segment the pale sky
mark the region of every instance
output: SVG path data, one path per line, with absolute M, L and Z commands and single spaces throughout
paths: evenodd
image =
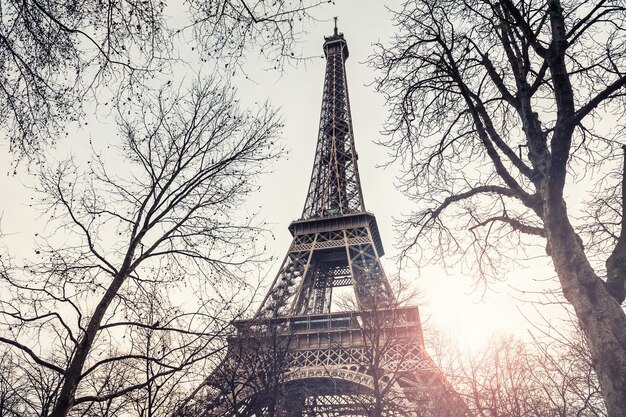
M 282 261 L 291 241 L 287 226 L 291 221 L 300 217 L 312 168 L 318 128 L 325 63 L 322 52 L 323 36 L 332 34 L 333 27 L 332 16 L 338 16 L 340 29 L 348 43 L 350 55 L 346 65 L 355 138 L 359 159 L 359 167 L 366 208 L 376 215 L 386 253 L 383 263 L 389 276 L 397 270 L 393 257 L 399 252 L 394 246 L 398 238 L 393 228 L 392 219 L 410 211 L 411 205 L 397 190 L 394 183 L 399 171 L 397 166 L 385 169 L 375 167 L 389 161 L 385 149 L 373 143 L 381 138 L 380 132 L 387 112 L 382 96 L 375 93 L 370 85 L 375 75 L 364 62 L 372 52 L 372 43 L 386 40 L 393 32 L 390 16 L 383 2 L 354 0 L 327 7 L 319 13 L 320 22 L 311 22 L 310 30 L 302 39 L 301 47 L 304 55 L 319 56 L 295 68 L 286 68 L 283 74 L 256 70 L 253 58 L 245 66 L 254 82 L 239 76 L 236 80 L 243 104 L 268 101 L 280 109 L 285 123 L 284 138 L 290 157 L 275 164 L 273 171 L 261 180 L 261 189 L 249 202 L 249 211 L 261 205 L 261 217 L 266 218 L 277 239 L 268 238 L 266 247 Z M 509 275 L 507 281 L 474 291 L 473 280 L 454 271 L 445 271 L 438 265 L 431 265 L 426 271 L 414 272 L 416 286 L 422 295 L 419 301 L 423 320 L 428 319 L 429 325 L 449 332 L 463 344 L 479 346 L 491 332 L 508 332 L 523 333 L 529 327 L 519 310 L 532 314 L 532 306 L 516 301 L 517 289 L 531 290 L 546 283 L 533 284 L 534 280 L 555 275 L 545 259 L 540 259 L 529 269 L 521 269 Z M 0 208 L 3 214 L 2 229 L 6 235 L 5 244 L 15 254 L 28 255 L 33 247 L 33 236 L 38 226 L 37 213 L 29 207 L 32 192 L 25 188 L 33 179 L 23 166 L 18 177 L 10 174 L 0 176 L 0 187 L 4 196 Z M 84 146 L 87 138 L 109 140 L 114 134 L 114 121 L 101 116 L 90 123 L 88 130 L 76 130 L 55 152 L 60 156 Z M 3 150 L 0 157 L 3 174 L 9 170 L 10 159 L 6 154 L 6 141 L 2 141 Z M 267 285 L 271 282 L 280 265 L 276 262 L 265 270 Z

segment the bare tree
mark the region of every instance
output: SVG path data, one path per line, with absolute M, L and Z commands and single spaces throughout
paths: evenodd
M 354 297 L 345 297 L 339 302 L 342 310 L 353 311 L 359 325 L 360 343 L 363 353 L 353 359 L 362 366 L 359 371 L 371 376 L 372 388 L 363 390 L 360 404 L 361 412 L 372 417 L 395 416 L 450 416 L 463 417 L 465 412 L 463 404 L 447 382 L 443 373 L 438 370 L 425 348 L 422 324 L 415 302 L 417 295 L 404 280 L 397 277 L 391 281 L 394 288 L 395 299 L 391 300 L 384 294 L 375 294 L 369 309 L 364 311 L 359 310 Z
M 150 329 L 143 329 L 133 343 L 143 346 L 145 358 L 142 371 L 144 379 L 149 382 L 144 389 L 138 390 L 128 399 L 128 403 L 134 415 L 145 417 L 170 416 L 187 393 L 207 372 L 213 357 L 217 355 L 221 349 L 221 343 L 209 347 L 208 351 L 202 352 L 193 352 L 192 349 L 198 349 L 198 346 L 187 345 L 184 339 L 191 336 L 187 334 L 179 334 L 181 340 L 173 343 L 171 333 Z M 200 355 L 207 360 L 199 361 L 198 366 L 189 366 L 182 372 L 168 373 L 166 364 L 153 362 L 148 358 L 162 356 L 164 349 L 169 349 L 171 353 L 181 358 L 194 355 Z M 153 323 L 161 321 L 169 308 L 159 303 L 164 297 L 156 297 L 149 307 L 147 321 Z M 177 354 L 173 350 L 180 346 L 184 347 Z M 153 378 L 160 374 L 168 374 L 161 378 Z M 224 332 L 225 337 L 230 332 Z
M 261 318 L 235 321 L 236 334 L 229 338 L 227 351 L 214 362 L 213 370 L 206 378 L 182 404 L 175 414 L 176 417 L 191 416 L 233 416 L 238 417 L 287 415 L 299 406 L 297 393 L 289 393 L 286 381 L 290 366 L 291 343 L 293 334 L 290 319 L 284 318 L 276 318 L 272 319 Z
M 4 416 L 27 417 L 46 417 L 60 388 L 60 379 L 59 375 L 45 368 L 34 366 L 18 354 L 12 354 L 12 352 L 2 351 L 0 361 L 0 415 Z
M 444 355 L 451 356 L 441 364 L 454 388 L 467 404 L 469 415 L 484 417 L 519 417 L 526 416 L 533 417 L 558 415 L 551 407 L 543 389 L 552 389 L 551 381 L 537 381 L 533 373 L 540 368 L 534 368 L 539 364 L 533 362 L 533 353 L 526 344 L 513 337 L 500 337 L 493 340 L 484 351 L 468 355 L 449 342 L 446 346 Z
M 15 368 L 15 364 L 11 355 L 7 352 L 3 352 L 0 358 L 0 415 L 5 416 L 18 416 L 23 413 L 22 408 L 26 406 L 22 398 L 25 394 L 20 379 L 16 375 Z
M 544 398 L 548 408 L 552 409 L 554 414 L 560 417 L 573 416 L 581 416 L 600 417 L 607 416 L 597 376 L 592 366 L 593 362 L 585 336 L 577 322 L 573 318 L 558 328 L 545 319 L 546 324 L 539 335 L 533 335 L 533 341 L 530 359 L 532 365 L 532 380 L 541 387 L 542 392 L 538 395 Z
M 169 71 L 169 65 L 178 55 L 173 52 L 177 33 L 188 31 L 194 34 L 195 49 L 203 54 L 203 60 L 210 56 L 224 58 L 230 65 L 228 73 L 251 48 L 258 47 L 274 67 L 279 67 L 286 58 L 295 56 L 294 43 L 303 25 L 309 18 L 309 11 L 323 2 L 301 0 L 296 2 L 278 1 L 269 3 L 264 1 L 194 0 L 186 2 L 186 9 L 179 14 L 186 16 L 184 21 L 173 23 L 168 17 L 178 2 L 128 1 L 112 0 L 107 2 L 30 0 L 7 0 L 0 5 L 0 97 L 1 126 L 9 137 L 11 150 L 19 157 L 35 158 L 45 145 L 58 139 L 67 123 L 85 121 L 85 103 L 99 103 L 105 91 L 102 108 L 111 108 L 110 103 L 148 84 L 155 74 Z M 183 25 L 176 29 L 172 24 Z
M 592 368 L 588 351 L 580 342 L 581 333 L 574 328 L 565 330 L 549 326 L 550 333 L 542 333 L 525 342 L 515 336 L 498 336 L 493 338 L 485 349 L 479 352 L 468 353 L 450 340 L 436 340 L 439 349 L 435 355 L 440 367 L 446 375 L 457 395 L 462 398 L 467 406 L 468 415 L 484 417 L 576 417 L 583 416 L 604 417 L 606 413 L 595 374 Z
M 281 126 L 271 109 L 263 105 L 255 112 L 242 112 L 236 106 L 233 89 L 213 82 L 196 83 L 190 91 L 174 96 L 166 89 L 135 109 L 136 115 L 120 114 L 119 126 L 123 143 L 117 165 L 107 165 L 96 149 L 89 168 L 81 172 L 71 161 L 41 173 L 42 210 L 49 219 L 49 231 L 37 251 L 39 259 L 22 268 L 6 266 L 1 272 L 2 299 L 0 303 L 0 345 L 23 355 L 33 365 L 53 373 L 62 380 L 50 416 L 63 416 L 93 407 L 116 407 L 113 400 L 123 401 L 139 389 L 150 388 L 201 364 L 221 347 L 232 319 L 239 316 L 242 297 L 249 292 L 248 266 L 257 259 L 252 245 L 260 230 L 249 217 L 236 218 L 241 201 L 256 187 L 255 181 L 266 165 L 282 151 L 273 143 Z M 155 401 L 149 391 L 145 401 Z
M 371 63 L 382 71 L 377 88 L 385 94 L 391 107 L 388 129 L 391 136 L 385 143 L 396 157 L 403 162 L 407 172 L 402 181 L 405 191 L 419 202 L 420 208 L 403 222 L 407 248 L 405 254 L 420 262 L 427 261 L 459 262 L 472 265 L 482 278 L 501 277 L 504 262 L 524 256 L 533 245 L 543 245 L 554 266 L 565 298 L 571 303 L 585 333 L 610 416 L 620 416 L 626 408 L 626 317 L 620 304 L 624 301 L 626 272 L 626 229 L 623 194 L 609 206 L 601 203 L 610 189 L 624 187 L 622 159 L 618 141 L 623 141 L 623 130 L 610 114 L 622 114 L 626 81 L 625 21 L 626 7 L 623 2 L 569 2 L 564 6 L 558 1 L 446 1 L 410 0 L 394 15 L 398 33 L 389 46 L 380 46 Z M 609 217 L 609 222 L 592 227 L 598 240 L 581 233 L 589 230 L 567 206 L 567 201 L 586 192 L 582 184 L 596 184 L 595 194 L 587 194 L 589 207 L 601 207 L 592 222 Z M 605 251 L 593 251 L 592 246 L 604 241 Z M 618 174 L 612 178 L 599 176 L 613 169 Z M 568 191 L 565 185 L 574 180 L 579 184 Z M 606 273 L 598 266 L 605 262 Z

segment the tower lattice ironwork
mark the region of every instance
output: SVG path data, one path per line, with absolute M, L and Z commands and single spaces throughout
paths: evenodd
M 447 398 L 445 382 L 425 351 L 417 306 L 401 307 L 395 298 L 379 259 L 384 253 L 375 216 L 366 211 L 359 176 L 350 109 L 345 64 L 348 54 L 347 42 L 335 27 L 334 35 L 325 38 L 326 68 L 317 148 L 309 188 L 301 218 L 289 225 L 293 241 L 278 273 L 254 318 L 236 322 L 237 334 L 229 339 L 228 351 L 223 361 L 205 381 L 206 395 L 189 414 L 211 416 L 458 416 Z M 335 311 L 338 299 L 333 299 L 333 292 L 339 287 L 354 288 L 354 304 L 350 311 Z

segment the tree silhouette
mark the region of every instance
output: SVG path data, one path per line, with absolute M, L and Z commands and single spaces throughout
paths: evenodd
M 433 261 L 469 263 L 482 278 L 501 278 L 504 263 L 534 246 L 543 245 L 555 269 L 565 298 L 572 305 L 587 339 L 610 417 L 622 415 L 626 405 L 626 317 L 620 304 L 624 301 L 626 272 L 626 218 L 624 214 L 623 158 L 619 142 L 624 142 L 623 129 L 612 114 L 622 114 L 626 81 L 625 6 L 623 2 L 510 1 L 441 1 L 419 0 L 409 1 L 394 15 L 398 33 L 389 46 L 380 46 L 371 63 L 382 72 L 377 86 L 386 96 L 391 107 L 386 145 L 407 170 L 402 182 L 405 191 L 419 203 L 419 209 L 402 223 L 407 238 L 405 255 L 421 262 Z M 584 194 L 590 212 L 584 223 L 581 213 L 568 208 L 568 201 Z
M 44 156 L 45 145 L 53 143 L 64 135 L 64 129 L 68 123 L 81 123 L 87 120 L 86 114 L 96 105 L 101 112 L 108 112 L 114 103 L 149 86 L 154 75 L 171 74 L 171 64 L 178 60 L 179 52 L 174 50 L 179 33 L 190 34 L 186 39 L 192 39 L 192 48 L 202 54 L 202 59 L 219 58 L 223 69 L 231 72 L 250 49 L 258 48 L 272 67 L 281 67 L 285 59 L 298 57 L 294 54 L 294 43 L 305 22 L 310 19 L 309 11 L 319 5 L 321 1 L 274 1 L 191 0 L 186 2 L 180 14 L 186 16 L 183 22 L 174 22 L 167 16 L 183 6 L 176 2 L 131 0 L 89 1 L 8 0 L 2 3 L 0 27 L 0 103 L 0 125 L 10 142 L 10 148 L 17 158 L 37 159 Z
M 40 259 L 22 268 L 4 263 L 0 274 L 3 296 L 0 302 L 0 345 L 22 355 L 26 361 L 61 378 L 50 416 L 66 416 L 74 406 L 86 411 L 115 400 L 124 401 L 139 390 L 160 387 L 162 395 L 168 395 L 167 382 L 200 365 L 221 348 L 232 319 L 238 317 L 243 296 L 251 287 L 244 279 L 246 268 L 257 259 L 252 243 L 261 230 L 250 219 L 235 217 L 242 200 L 256 188 L 255 182 L 267 163 L 282 151 L 273 142 L 281 126 L 272 109 L 262 105 L 256 112 L 242 112 L 236 107 L 233 90 L 214 82 L 196 83 L 190 91 L 176 94 L 164 89 L 136 109 L 137 116 L 120 114 L 121 155 L 117 165 L 108 165 L 94 147 L 94 159 L 83 172 L 71 161 L 40 173 L 41 209 L 49 219 L 49 231 L 37 251 Z M 154 397 L 148 391 L 145 401 L 153 402 L 148 408 L 154 410 Z

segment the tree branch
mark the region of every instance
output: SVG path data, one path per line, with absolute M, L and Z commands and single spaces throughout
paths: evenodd
M 29 348 L 21 344 L 14 340 L 4 338 L 0 336 L 0 342 L 2 342 L 16 347 L 25 353 L 33 359 L 36 363 L 54 371 L 62 375 L 65 373 L 65 370 L 57 366 L 42 359 L 37 355 Z
M 510 189 L 505 187 L 484 185 L 486 186 L 478 186 L 465 192 L 446 197 L 442 203 L 437 208 L 428 210 L 424 213 L 418 221 L 413 223 L 416 225 L 420 224 L 422 220 L 425 220 L 417 235 L 419 236 L 427 225 L 431 221 L 439 217 L 442 212 L 450 205 L 456 202 L 464 200 L 480 194 L 495 194 L 510 197 L 518 198 L 517 193 Z
M 626 75 L 617 79 L 594 97 L 590 99 L 587 103 L 577 110 L 570 119 L 563 121 L 574 126 L 580 123 L 584 117 L 588 115 L 592 111 L 600 104 L 602 103 L 618 90 L 626 85 Z
M 527 225 L 519 221 L 520 220 L 513 219 L 507 216 L 495 216 L 487 219 L 469 228 L 469 230 L 473 230 L 477 228 L 482 227 L 494 222 L 498 221 L 506 223 L 510 225 L 513 229 L 521 232 L 527 234 L 539 236 L 546 238 L 546 233 L 545 229 L 538 227 Z

